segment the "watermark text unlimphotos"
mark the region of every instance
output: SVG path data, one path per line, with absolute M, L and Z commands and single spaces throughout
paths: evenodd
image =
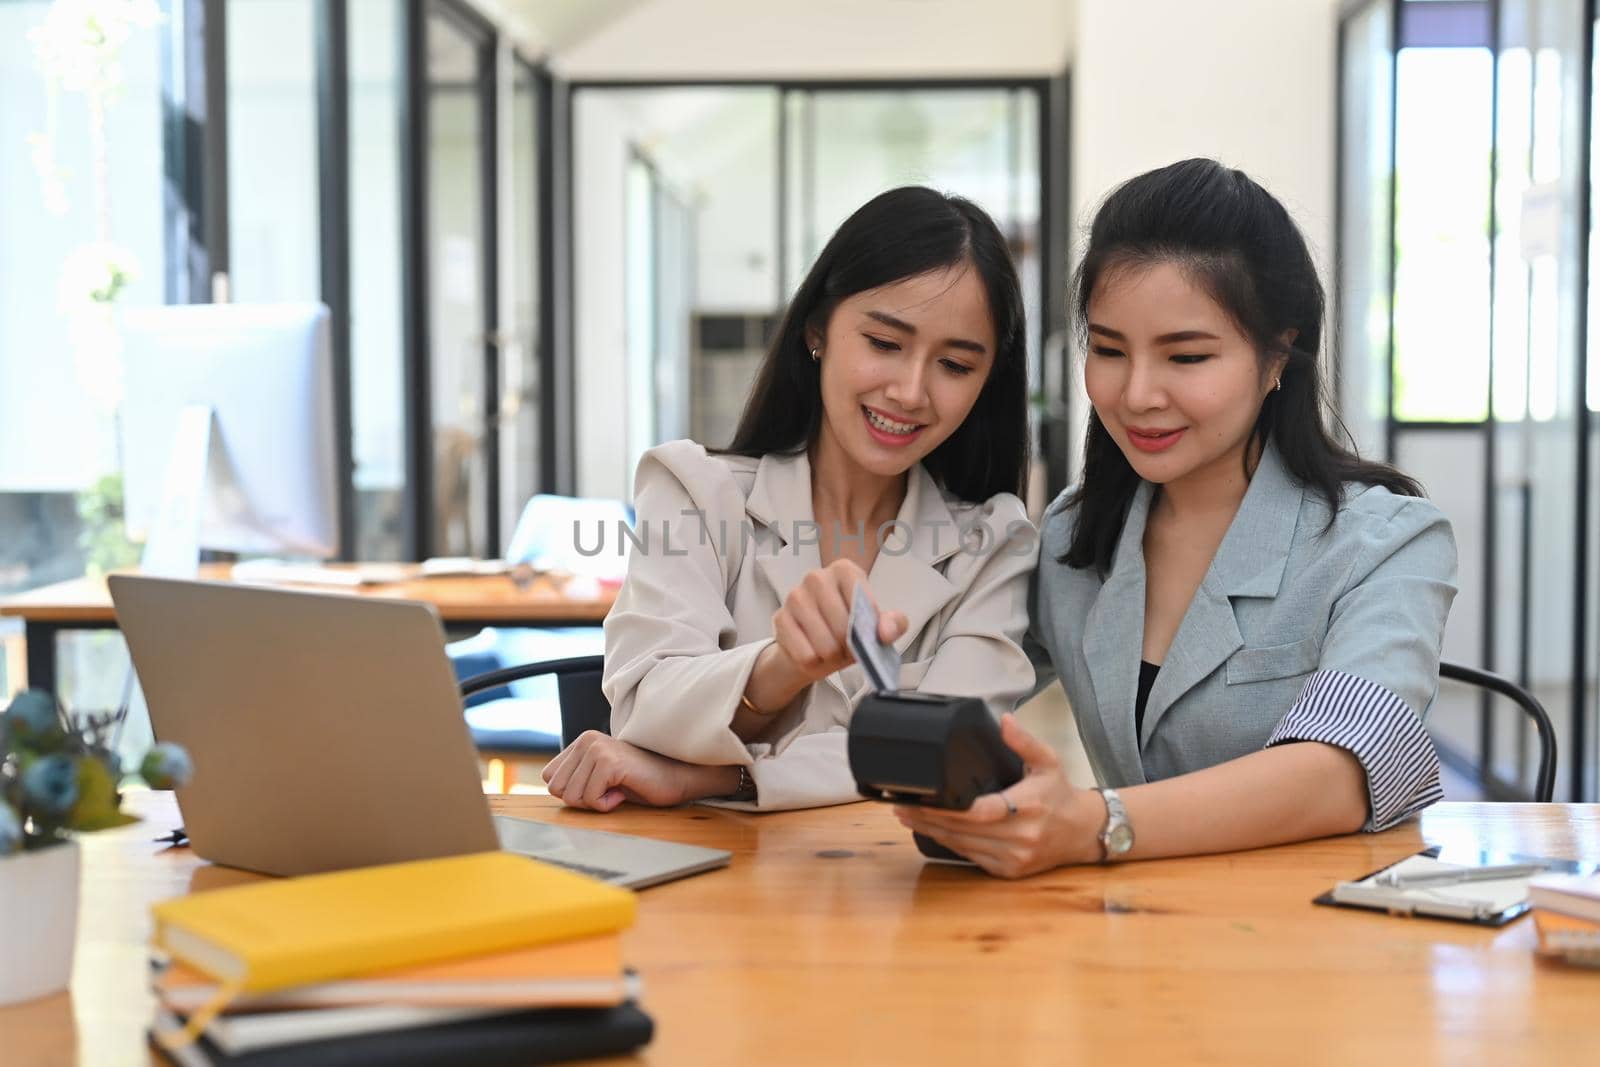
M 697 508 L 680 511 L 681 520 L 643 520 L 633 526 L 619 519 L 613 523 L 572 521 L 573 547 L 580 556 L 593 558 L 607 553 L 622 556 L 628 553 L 686 558 L 694 546 L 713 546 L 724 556 L 732 546 L 744 551 L 754 546 L 758 553 L 776 555 L 788 550 L 797 556 L 807 546 L 820 546 L 825 525 L 811 520 L 797 520 L 787 524 L 757 524 L 746 518 L 734 524 L 723 518 L 712 523 Z M 831 523 L 836 551 L 853 542 L 864 551 L 870 536 L 883 555 L 898 556 L 910 553 L 920 537 L 935 558 L 951 551 L 979 557 L 994 552 L 997 533 L 981 521 L 962 527 L 953 521 L 941 520 L 915 524 L 894 518 L 871 531 L 860 521 L 852 528 L 838 522 Z M 1037 530 L 1027 520 L 1013 520 L 999 536 L 1001 553 L 1018 556 L 1032 555 L 1037 549 Z

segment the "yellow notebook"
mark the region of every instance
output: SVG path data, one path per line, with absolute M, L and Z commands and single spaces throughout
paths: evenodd
M 635 894 L 578 874 L 506 852 L 490 852 L 255 883 L 169 900 L 153 906 L 153 945 L 223 983 L 215 1001 L 190 1018 L 184 1034 L 191 1039 L 240 992 L 258 993 L 378 971 L 618 931 L 632 923 L 636 907 Z
M 374 1004 L 551 1006 L 558 1005 L 614 1005 L 626 999 L 627 986 L 618 933 L 368 973 L 261 994 L 243 994 L 229 1005 L 228 1012 Z M 181 962 L 173 962 L 154 977 L 153 988 L 165 1004 L 184 1015 L 203 1008 L 221 992 L 218 981 Z

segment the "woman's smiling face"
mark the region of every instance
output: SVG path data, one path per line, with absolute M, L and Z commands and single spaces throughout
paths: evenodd
M 1223 464 L 1240 465 L 1264 399 L 1282 371 L 1285 356 L 1262 361 L 1255 345 L 1205 291 L 1194 285 L 1176 263 L 1159 262 L 1149 266 L 1130 266 L 1106 271 L 1088 300 L 1089 344 L 1084 370 L 1086 391 L 1098 417 L 1141 479 L 1165 485 L 1216 470 Z
M 952 268 L 908 278 L 845 298 L 833 311 L 824 336 L 808 338 L 820 357 L 824 417 L 820 433 L 859 466 L 877 475 L 900 475 L 930 454 L 960 426 L 975 405 L 993 363 L 996 344 L 993 322 L 980 274 L 965 262 Z

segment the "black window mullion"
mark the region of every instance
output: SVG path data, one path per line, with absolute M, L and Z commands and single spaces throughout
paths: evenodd
M 1393 464 L 1397 458 L 1398 430 L 1395 413 L 1395 380 L 1396 368 L 1394 307 L 1395 303 L 1397 259 L 1398 164 L 1397 155 L 1397 135 L 1399 86 L 1398 73 L 1402 17 L 1401 8 L 1404 0 L 1391 0 L 1391 11 L 1389 62 L 1390 68 L 1388 110 L 1388 142 L 1389 208 L 1387 222 L 1388 263 L 1387 278 L 1384 393 L 1385 397 L 1385 421 L 1384 460 Z
M 348 16 L 347 0 L 317 0 L 317 102 L 320 227 L 321 296 L 330 313 L 338 503 L 339 559 L 352 560 L 356 555 L 350 304 L 350 262 Z
M 1040 385 L 1047 401 L 1040 420 L 1039 441 L 1045 466 L 1046 496 L 1052 498 L 1070 483 L 1070 455 L 1075 445 L 1071 442 L 1072 374 L 1064 364 L 1052 369 L 1044 363 L 1051 351 L 1050 338 L 1059 336 L 1064 340 L 1056 363 L 1066 364 L 1069 352 L 1068 238 L 1070 205 L 1069 167 L 1070 73 L 1065 71 L 1044 83 L 1040 89 L 1038 141 L 1040 176 L 1039 238 L 1041 253 Z
M 1483 492 L 1484 551 L 1480 580 L 1483 584 L 1483 623 L 1480 638 L 1480 662 L 1483 669 L 1493 671 L 1496 663 L 1498 559 L 1498 438 L 1494 399 L 1494 377 L 1496 312 L 1495 305 L 1497 254 L 1495 238 L 1497 227 L 1496 192 L 1499 170 L 1498 149 L 1500 85 L 1500 5 L 1498 0 L 1490 0 L 1488 33 L 1491 62 L 1490 135 L 1487 229 L 1489 266 L 1488 361 L 1484 431 L 1485 449 Z M 1486 775 L 1493 771 L 1496 747 L 1491 693 L 1484 689 L 1480 694 L 1478 760 Z M 1525 554 L 1530 546 L 1522 545 Z M 1523 589 L 1524 599 L 1530 591 Z
M 192 16 L 198 19 L 203 29 L 203 66 L 190 72 L 201 81 L 198 95 L 204 100 L 206 133 L 203 139 L 203 158 L 201 174 L 206 190 L 202 213 L 204 238 L 208 252 L 209 263 L 200 267 L 191 301 L 208 302 L 214 297 L 215 279 L 230 272 L 228 137 L 226 97 L 227 78 L 225 5 L 204 0 L 185 0 Z
M 552 105 L 551 116 L 560 118 L 560 125 L 554 134 L 554 145 L 559 147 L 566 166 L 551 173 L 560 177 L 560 187 L 552 189 L 552 204 L 560 229 L 545 231 L 553 240 L 560 239 L 551 262 L 560 262 L 563 268 L 558 278 L 551 271 L 552 283 L 559 283 L 559 306 L 563 316 L 556 335 L 561 351 L 559 359 L 552 354 L 555 375 L 552 380 L 551 410 L 560 422 L 551 422 L 555 438 L 564 445 L 562 460 L 556 467 L 555 492 L 576 495 L 576 404 L 575 359 L 576 287 L 574 283 L 576 260 L 573 228 L 574 182 L 574 111 L 572 87 L 563 85 L 559 105 Z
M 536 66 L 533 70 L 535 127 L 536 212 L 537 308 L 538 455 L 539 459 L 538 488 L 540 492 L 557 492 L 557 451 L 570 455 L 575 444 L 570 440 L 563 442 L 557 432 L 556 401 L 556 363 L 555 233 L 554 176 L 553 81 L 548 71 Z
M 227 273 L 229 258 L 227 221 L 228 191 L 226 108 L 226 6 L 201 0 L 166 0 L 162 7 L 169 25 L 162 39 L 162 91 L 164 179 L 164 221 L 167 267 L 164 292 L 167 303 L 198 303 L 211 301 L 214 276 Z
M 433 517 L 432 392 L 429 352 L 427 213 L 426 209 L 429 120 L 426 81 L 426 0 L 406 0 L 401 38 L 403 79 L 400 106 L 403 306 L 406 489 L 404 503 L 406 557 L 420 560 L 431 554 Z
M 1587 344 L 1581 346 L 1576 363 L 1576 476 L 1578 497 L 1575 520 L 1576 555 L 1574 581 L 1573 666 L 1570 701 L 1570 738 L 1574 761 L 1570 778 L 1568 799 L 1575 803 L 1593 798 L 1587 783 L 1596 770 L 1588 738 L 1588 717 L 1596 707 L 1590 686 L 1589 608 L 1596 591 L 1590 588 L 1590 515 L 1591 488 L 1590 437 L 1594 425 L 1588 402 L 1588 359 Z M 1591 147 L 1595 139 L 1594 114 L 1595 31 L 1600 12 L 1597 0 L 1585 0 L 1582 26 L 1584 38 L 1581 66 L 1583 87 L 1580 106 L 1583 151 L 1578 151 L 1579 182 L 1578 231 L 1584 251 L 1577 256 L 1577 338 L 1588 339 L 1590 288 L 1594 283 L 1587 252 L 1593 234 L 1592 200 L 1594 196 Z
M 478 51 L 478 87 L 481 121 L 480 151 L 484 318 L 483 361 L 483 408 L 485 491 L 485 549 L 488 557 L 501 555 L 500 514 L 500 381 L 503 332 L 500 319 L 499 202 L 499 155 L 497 49 L 495 36 L 489 35 Z

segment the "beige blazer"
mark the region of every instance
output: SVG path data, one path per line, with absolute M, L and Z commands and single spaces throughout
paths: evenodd
M 846 756 L 846 730 L 851 714 L 871 688 L 856 663 L 804 690 L 753 743 L 745 744 L 730 727 L 756 658 L 772 640 L 772 618 L 791 589 L 821 563 L 816 542 L 809 461 L 805 456 L 714 456 L 692 441 L 674 441 L 646 452 L 636 475 L 636 520 L 626 580 L 605 623 L 604 693 L 611 703 L 613 736 L 667 756 L 703 765 L 747 765 L 759 793 L 755 804 L 723 802 L 735 807 L 775 811 L 858 800 Z M 1034 670 L 1021 645 L 1028 621 L 1028 582 L 1037 558 L 1037 536 L 1018 497 L 1002 492 L 979 506 L 948 497 L 919 463 L 911 472 L 905 500 L 867 579 L 879 607 L 905 612 L 910 628 L 895 644 L 903 656 L 901 688 L 982 697 L 998 716 L 1032 689 Z

